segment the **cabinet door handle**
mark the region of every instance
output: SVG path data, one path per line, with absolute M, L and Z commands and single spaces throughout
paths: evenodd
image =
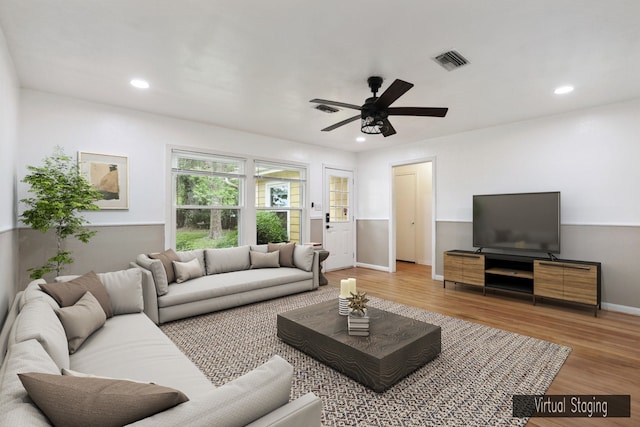
M 475 258 L 477 259 L 481 257 L 478 255 L 469 254 L 451 253 L 447 253 L 448 256 L 458 257 Z
M 591 270 L 591 268 L 590 266 L 572 265 L 565 265 L 566 268 L 582 270 Z
M 561 268 L 565 268 L 583 270 L 587 270 L 585 271 L 591 270 L 591 266 L 587 266 L 571 264 L 556 263 L 546 262 L 541 262 L 538 264 L 545 266 Z
M 564 266 L 564 264 L 558 263 L 544 262 L 540 262 L 539 265 L 553 267 L 559 268 L 563 268 Z

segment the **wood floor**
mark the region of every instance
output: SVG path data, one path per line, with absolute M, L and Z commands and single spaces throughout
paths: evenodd
M 398 262 L 396 274 L 361 268 L 353 268 L 325 273 L 330 286 L 339 287 L 340 279 L 351 277 L 357 278 L 358 290 L 365 291 L 369 295 L 486 325 L 553 342 L 571 347 L 572 352 L 549 388 L 548 394 L 616 394 L 631 395 L 631 418 L 531 418 L 526 426 L 640 426 L 640 317 L 602 310 L 594 318 L 592 309 L 566 305 L 545 301 L 534 306 L 529 295 L 525 298 L 518 295 L 493 292 L 483 296 L 481 288 L 450 284 L 443 288 L 443 282 L 431 280 L 431 268 L 427 266 Z

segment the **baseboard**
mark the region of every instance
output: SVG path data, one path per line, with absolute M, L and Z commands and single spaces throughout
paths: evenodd
M 601 309 L 615 312 L 619 312 L 627 314 L 635 315 L 636 316 L 640 316 L 640 308 L 620 305 L 616 304 L 608 303 L 601 303 Z
M 435 275 L 434 278 L 434 280 L 440 281 L 444 281 L 444 279 L 443 275 Z
M 382 266 L 369 264 L 363 263 L 356 263 L 356 267 L 359 267 L 371 269 L 381 271 L 388 272 L 390 271 L 389 267 Z

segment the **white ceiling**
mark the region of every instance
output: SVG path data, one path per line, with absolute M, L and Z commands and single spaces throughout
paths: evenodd
M 218 125 L 285 139 L 354 151 L 361 151 L 587 107 L 640 97 L 640 0 L 546 0 L 524 1 L 502 0 L 438 0 L 366 1 L 354 0 L 290 1 L 185 0 L 0 0 L 0 20 L 22 87 Z M 370 94 L 366 80 L 371 74 L 385 77 L 382 92 L 396 77 L 416 84 L 394 106 L 450 107 L 446 118 L 391 117 L 397 134 L 387 138 L 369 135 L 364 143 L 355 142 L 360 122 L 354 122 L 328 133 L 319 130 L 358 113 L 349 109 L 331 115 L 313 109 L 312 98 L 321 98 L 361 105 Z M 431 58 L 449 49 L 458 50 L 471 64 L 449 73 Z M 152 88 L 143 92 L 128 85 L 133 76 L 149 80 Z M 560 98 L 552 92 L 560 84 L 573 84 L 576 91 Z

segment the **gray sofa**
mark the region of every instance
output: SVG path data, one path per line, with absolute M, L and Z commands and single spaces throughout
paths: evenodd
M 109 377 L 88 380 L 121 384 L 131 387 L 157 387 L 148 383 L 171 388 L 177 393 L 186 395 L 189 400 L 132 423 L 136 426 L 298 426 L 320 426 L 321 402 L 312 392 L 289 402 L 293 369 L 290 364 L 276 355 L 262 365 L 234 380 L 217 388 L 198 369 L 158 328 L 143 312 L 143 284 L 154 286 L 151 274 L 140 268 L 132 269 L 97 275 L 106 288 L 113 316 L 106 318 L 96 299 L 88 292 L 67 309 L 75 310 L 86 299 L 90 303 L 80 308 L 101 312 L 103 324 L 88 336 L 72 354 L 69 333 L 72 323 L 62 318 L 59 302 L 40 289 L 41 280 L 33 282 L 16 296 L 0 335 L 0 357 L 4 356 L 0 370 L 0 426 L 50 425 L 50 420 L 38 409 L 46 406 L 40 400 L 53 401 L 54 410 L 65 416 L 83 411 L 93 417 L 100 415 L 101 409 L 88 406 L 94 396 L 69 397 L 65 395 L 68 388 L 56 388 L 48 395 L 40 390 L 38 395 L 27 392 L 17 374 L 33 373 L 50 374 L 45 380 L 62 381 L 65 375 Z M 107 408 L 105 417 L 116 417 L 126 403 Z M 82 378 L 71 381 L 88 381 Z M 84 425 L 100 425 L 93 422 Z M 38 401 L 38 407 L 31 399 Z
M 257 245 L 215 249 L 204 249 L 174 252 L 181 261 L 173 267 L 185 266 L 188 261 L 200 266 L 195 278 L 188 278 L 180 283 L 172 282 L 168 276 L 171 272 L 171 263 L 152 258 L 146 254 L 140 254 L 132 265 L 148 270 L 152 274 L 154 286 L 144 288 L 145 313 L 155 322 L 159 324 L 174 320 L 315 289 L 319 287 L 319 255 L 311 245 L 290 244 L 281 248 L 277 254 L 273 251 L 278 246 L 268 245 Z M 273 263 L 267 262 L 268 257 L 279 260 Z

